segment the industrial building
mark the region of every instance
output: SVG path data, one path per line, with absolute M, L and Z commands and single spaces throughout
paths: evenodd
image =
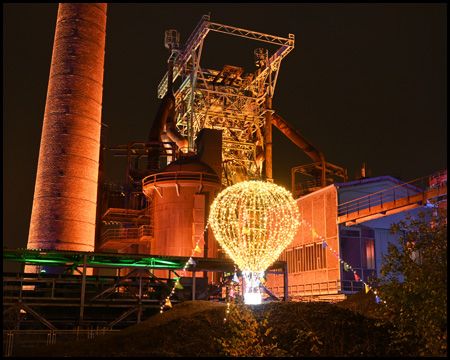
M 379 271 L 381 256 L 391 238 L 386 229 L 408 210 L 416 210 L 430 203 L 446 204 L 446 170 L 431 181 L 427 178 L 425 184 L 406 183 L 389 176 L 371 178 L 363 175 L 360 180 L 348 182 L 347 169 L 326 162 L 323 154 L 276 112 L 272 104 L 281 62 L 294 48 L 295 36 L 281 37 L 212 22 L 209 15 L 204 15 L 184 45 L 180 44 L 177 30 L 165 31 L 165 45 L 169 53 L 167 71 L 157 89 L 157 95 L 161 102 L 146 142 L 131 142 L 106 149 L 106 128 L 101 119 L 104 49 L 106 21 L 106 4 L 65 4 L 59 8 L 28 244 L 26 250 L 5 251 L 4 259 L 24 262 L 26 276 L 22 274 L 4 276 L 4 306 L 29 313 L 50 329 L 66 328 L 70 324 L 108 328 L 140 321 L 151 315 L 148 309 L 160 307 L 177 277 L 185 289 L 177 291 L 175 302 L 190 299 L 224 300 L 234 266 L 220 247 L 207 223 L 209 208 L 216 195 L 224 188 L 244 180 L 263 180 L 272 182 L 272 124 L 310 157 L 313 162 L 292 169 L 292 191 L 299 207 L 301 225 L 293 241 L 268 271 L 266 292 L 269 299 L 306 298 L 338 299 L 361 289 L 361 284 L 348 277 L 337 258 L 332 256 L 323 245 L 324 241 L 355 268 L 361 278 L 366 279 Z M 278 49 L 272 54 L 262 47 L 253 48 L 255 71 L 247 73 L 239 66 L 226 64 L 220 70 L 201 67 L 204 40 L 210 31 L 275 45 Z M 126 158 L 126 184 L 119 184 L 105 180 L 105 150 Z M 65 306 L 71 309 L 65 318 L 59 318 L 56 308 Z M 185 274 L 181 270 L 191 257 L 196 261 Z M 198 243 L 200 252 L 193 252 Z
M 406 212 L 414 216 L 425 207 L 435 207 L 446 208 L 447 170 L 407 183 L 390 176 L 366 177 L 351 182 L 335 183 L 297 198 L 301 219 L 301 224 L 295 238 L 278 259 L 288 263 L 288 296 L 293 299 L 316 299 L 339 300 L 364 288 L 363 282 L 371 284 L 371 279 L 379 274 L 382 264 L 382 255 L 386 253 L 389 242 L 395 243 L 396 236 L 390 233 L 390 225 L 406 219 Z M 281 295 L 284 282 L 278 275 L 268 275 L 268 287 L 273 293 Z M 352 267 L 359 279 L 355 279 L 354 273 L 345 269 L 344 262 Z

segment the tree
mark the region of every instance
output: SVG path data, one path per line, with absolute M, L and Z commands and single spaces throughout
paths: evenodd
M 394 326 L 391 335 L 391 348 L 395 353 L 405 356 L 447 356 L 447 213 L 446 209 L 435 213 L 427 212 L 420 212 L 418 218 L 414 220 L 409 213 L 407 219 L 391 226 L 391 234 L 400 234 L 397 245 L 389 243 L 387 253 L 383 257 L 383 264 L 378 281 L 380 298 L 386 301 L 386 306 L 381 307 L 382 311 L 392 320 Z

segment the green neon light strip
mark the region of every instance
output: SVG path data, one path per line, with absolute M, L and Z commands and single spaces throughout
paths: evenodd
M 152 265 L 145 263 L 128 263 L 130 264 L 123 263 L 107 262 L 95 261 L 91 261 L 87 264 L 111 265 L 116 266 L 128 266 L 126 265 L 133 266 L 141 267 L 164 268 L 168 268 L 166 267 L 175 268 L 182 268 L 183 265 L 175 263 L 166 262 L 170 266 L 166 265 L 152 264 Z M 62 265 L 67 263 L 58 260 L 36 259 L 25 259 L 24 261 L 32 264 L 35 263 L 54 264 L 58 264 Z M 83 266 L 83 263 L 75 263 L 74 266 Z
M 142 267 L 163 268 L 183 268 L 184 264 L 176 262 L 154 258 L 130 259 L 123 259 L 122 262 L 109 262 L 106 260 L 97 260 L 97 261 L 88 258 L 87 264 L 111 265 L 116 266 L 128 266 L 126 265 Z M 73 264 L 76 266 L 82 266 L 83 262 L 82 258 L 78 257 L 76 259 L 72 258 L 56 257 L 58 258 L 39 258 L 32 255 L 31 257 L 23 256 L 17 257 L 4 254 L 4 260 L 23 262 L 31 264 L 35 263 L 52 264 L 58 264 L 62 265 L 67 264 Z
M 41 259 L 24 259 L 25 262 L 38 263 L 53 263 L 62 264 L 66 264 L 66 262 L 61 260 L 57 260 Z
M 174 268 L 181 268 L 184 266 L 180 264 L 170 263 L 172 264 L 171 266 L 163 265 L 155 265 L 157 264 L 151 265 L 147 264 L 135 263 L 130 264 L 106 262 L 95 261 L 91 261 L 88 263 L 93 264 L 109 265 L 120 266 L 124 266 L 128 265 L 133 266 L 144 267 L 161 268 L 165 268 L 169 267 Z
M 143 258 L 142 261 L 149 262 L 147 261 L 160 263 L 164 264 L 175 265 L 177 265 L 177 266 L 181 264 L 173 262 L 170 262 L 172 261 L 163 260 L 152 258 Z

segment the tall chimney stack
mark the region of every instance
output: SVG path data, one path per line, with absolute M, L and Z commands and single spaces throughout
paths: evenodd
M 96 208 L 101 128 L 101 121 L 106 25 L 106 16 L 107 4 L 99 3 L 60 3 L 58 12 L 43 126 L 28 243 L 28 248 L 82 251 L 93 251 L 95 244 Z

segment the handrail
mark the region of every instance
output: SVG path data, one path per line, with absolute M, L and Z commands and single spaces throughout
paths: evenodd
M 34 338 L 33 346 L 44 345 L 49 345 L 56 344 L 59 337 L 66 335 L 73 337 L 73 339 L 69 339 L 64 341 L 77 341 L 80 339 L 92 339 L 92 338 L 110 333 L 122 331 L 118 329 L 109 329 L 104 328 L 100 329 L 90 329 L 82 330 L 78 329 L 72 330 L 3 330 L 4 340 L 6 336 L 6 348 L 4 345 L 4 356 L 9 357 L 13 355 L 14 346 L 21 342 L 17 340 L 17 335 L 29 335 L 38 335 L 43 335 L 41 340 Z
M 159 182 L 166 181 L 174 181 L 175 183 L 178 181 L 195 181 L 204 182 L 202 181 L 212 182 L 220 184 L 221 183 L 218 175 L 201 172 L 187 171 L 177 171 L 175 172 L 166 172 L 153 174 L 146 177 L 142 180 L 144 187 L 152 184 L 154 185 Z
M 335 295 L 344 294 L 349 292 L 353 294 L 362 290 L 364 287 L 362 282 L 354 280 L 336 280 L 332 281 L 318 282 L 313 283 L 288 285 L 288 295 L 293 296 L 297 295 L 302 296 L 331 295 Z M 273 287 L 268 287 L 268 289 L 276 295 L 280 295 L 281 293 L 276 285 Z
M 132 228 L 108 229 L 102 234 L 102 243 L 111 240 L 129 239 L 134 238 L 141 238 L 145 236 L 153 236 L 153 225 L 141 225 L 143 226 Z
M 423 192 L 425 188 L 429 187 L 429 175 L 424 177 L 400 184 L 365 196 L 342 203 L 338 205 L 338 216 L 355 212 L 359 212 L 361 210 L 383 204 L 391 201 L 395 202 L 406 197 L 410 198 L 410 195 L 418 194 Z M 421 188 L 417 187 L 421 184 Z

